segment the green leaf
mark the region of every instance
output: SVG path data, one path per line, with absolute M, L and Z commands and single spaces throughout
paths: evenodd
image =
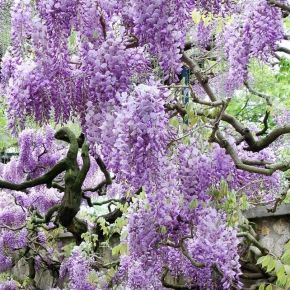
M 277 278 L 277 282 L 276 282 L 278 286 L 284 287 L 287 282 L 287 276 L 285 274 L 284 266 L 282 266 L 278 271 L 276 274 Z
M 193 20 L 195 24 L 197 24 L 201 21 L 202 17 L 200 12 L 196 10 L 195 9 L 192 13 L 192 20 Z
M 267 270 L 265 271 L 270 272 L 273 270 L 274 270 L 276 263 L 276 262 L 270 255 L 270 260 L 267 266 Z
M 128 248 L 127 244 L 121 244 L 120 253 L 121 255 L 129 253 L 128 252 Z
M 272 290 L 273 288 L 271 284 L 269 284 L 266 288 L 265 290 Z
M 69 41 L 69 47 L 73 52 L 76 48 L 77 44 L 77 33 L 76 31 L 72 31 L 71 34 L 68 39 Z
M 284 247 L 286 251 L 287 250 L 290 249 L 290 241 L 288 241 L 285 245 Z
M 121 240 L 125 240 L 128 236 L 128 231 L 126 230 L 122 230 L 121 235 Z
M 192 200 L 189 205 L 190 210 L 191 209 L 194 209 L 198 207 L 198 200 L 196 199 L 192 199 Z
M 222 196 L 227 196 L 229 192 L 228 183 L 227 184 L 226 180 L 222 179 L 220 185 L 220 191 Z
M 283 265 L 280 260 L 277 260 L 275 266 L 275 272 L 278 272 L 279 271 L 282 266 L 283 268 Z
M 62 247 L 62 249 L 64 253 L 65 257 L 69 257 L 71 254 L 71 253 L 75 246 L 75 243 L 69 243 L 69 244 Z
M 264 290 L 265 288 L 265 283 L 264 283 L 260 285 L 258 290 Z
M 285 287 L 287 288 L 285 289 L 290 289 L 290 277 L 287 277 L 287 281 Z
M 284 265 L 284 268 L 287 275 L 290 275 L 290 266 L 288 265 Z
M 110 268 L 106 273 L 105 276 L 105 280 L 106 278 L 107 283 L 110 283 L 110 280 L 111 282 L 116 273 L 116 270 L 114 268 Z
M 115 222 L 115 225 L 120 232 L 122 230 L 125 225 L 126 227 L 127 221 L 124 217 L 120 218 L 117 218 Z
M 122 212 L 123 213 L 127 213 L 129 206 L 127 201 L 123 206 L 123 204 L 119 204 L 118 207 Z
M 113 256 L 126 254 L 128 251 L 128 249 L 127 244 L 123 243 L 120 244 L 112 248 L 112 254 Z
M 241 210 L 246 210 L 249 206 L 248 199 L 247 201 L 247 196 L 244 194 L 243 194 L 240 199 L 240 204 Z
M 22 282 L 22 287 L 26 288 L 24 289 L 28 289 L 31 287 L 28 287 L 32 285 L 32 281 L 29 277 L 25 277 L 25 278 Z
M 92 284 L 97 284 L 98 282 L 98 276 L 96 272 L 94 271 L 90 271 L 88 275 L 88 281 Z
M 165 226 L 161 226 L 160 230 L 161 234 L 166 234 L 167 232 L 167 228 Z
M 284 252 L 284 253 L 281 258 L 282 262 L 287 263 L 285 264 L 290 264 L 290 248 L 288 249 Z
M 141 200 L 145 200 L 146 198 L 146 194 L 144 190 L 143 189 L 139 195 L 139 197 Z
M 171 118 L 169 122 L 170 124 L 171 125 L 176 128 L 180 127 L 179 126 L 179 121 L 177 117 L 172 117 L 174 118 Z
M 106 220 L 102 217 L 98 219 L 98 223 L 99 223 L 103 232 L 105 236 L 108 236 L 109 234 L 109 228 L 108 228 Z
M 182 196 L 180 196 L 179 201 L 179 205 L 180 207 L 184 206 L 184 197 Z
M 263 256 L 261 257 L 257 260 L 257 264 L 262 264 L 264 260 L 265 260 L 267 256 Z
M 120 245 L 118 245 L 112 248 L 112 255 L 115 256 L 119 254 L 120 252 Z
M 269 262 L 270 262 L 271 258 L 268 254 L 263 261 L 262 264 L 262 266 L 263 268 L 268 266 Z
M 193 103 L 189 103 L 186 105 L 187 119 L 190 126 L 193 126 L 198 122 L 199 118 L 196 114 Z
M 188 115 L 188 117 L 189 125 L 193 127 L 199 120 L 199 117 L 194 114 L 196 113 L 192 112 L 190 112 L 192 113 Z

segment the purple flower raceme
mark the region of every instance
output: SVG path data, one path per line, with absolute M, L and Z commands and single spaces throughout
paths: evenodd
M 8 270 L 12 267 L 12 259 L 11 257 L 7 257 L 4 253 L 1 253 L 3 251 L 0 251 L 0 269 L 0 273 L 6 272 Z
M 211 43 L 214 32 L 215 27 L 216 29 L 216 25 L 214 22 L 210 24 L 206 24 L 205 22 L 201 20 L 197 25 L 197 31 L 196 35 L 198 44 L 199 46 L 206 49 Z
M 120 176 L 130 181 L 130 184 L 138 188 L 153 179 L 159 169 L 159 164 L 160 160 L 165 153 L 170 136 L 167 128 L 168 118 L 164 110 L 164 101 L 166 97 L 166 92 L 161 91 L 157 86 L 143 85 L 139 85 L 131 95 L 124 94 L 121 101 L 123 105 L 121 109 L 116 116 L 113 132 L 116 138 L 112 148 L 112 152 L 108 159 L 109 166 L 115 172 L 119 172 Z
M 18 289 L 18 283 L 16 281 L 12 280 L 7 280 L 9 281 L 1 282 L 0 285 L 0 290 L 14 290 Z
M 25 228 L 19 231 L 18 232 L 13 230 L 7 229 L 3 229 L 2 225 L 0 240 L 0 272 L 4 272 L 8 270 L 12 267 L 13 263 L 12 257 L 15 252 L 15 250 L 18 250 L 23 248 L 27 246 L 27 231 Z
M 87 290 L 96 290 L 96 288 L 89 282 L 88 277 L 89 274 L 92 270 L 90 264 L 91 262 L 89 258 L 84 256 L 84 252 L 83 254 L 80 249 L 76 247 L 73 251 L 71 256 L 68 259 L 64 260 L 61 266 L 60 271 L 60 277 L 63 278 L 68 275 L 70 289 L 75 290 L 80 290 L 78 289 Z
M 181 53 L 180 48 L 184 47 L 185 37 L 185 30 L 181 29 L 185 25 L 189 23 L 190 16 L 189 13 L 191 5 L 190 1 L 171 1 L 161 0 L 157 1 L 147 0 L 145 1 L 130 1 L 129 5 L 132 5 L 132 16 L 134 25 L 133 32 L 138 38 L 141 44 L 148 44 L 151 53 L 153 53 L 159 59 L 161 68 L 165 71 L 165 76 L 171 81 L 175 79 L 177 73 L 181 72 Z
M 150 203 L 140 203 L 129 213 L 128 236 L 127 241 L 129 254 L 122 257 L 120 271 L 117 277 L 121 284 L 132 289 L 149 289 L 145 287 L 163 289 L 161 281 L 161 277 L 164 267 L 169 267 L 171 275 L 178 277 L 183 277 L 183 279 L 189 287 L 197 286 L 209 289 L 230 289 L 234 285 L 241 290 L 241 284 L 239 281 L 240 269 L 238 249 L 239 240 L 236 235 L 236 230 L 229 228 L 226 224 L 225 215 L 212 208 L 198 209 L 191 209 L 191 214 L 192 218 L 189 225 L 187 216 L 183 216 L 182 207 L 174 202 L 172 203 L 173 195 L 170 200 L 164 197 L 164 192 L 154 194 L 155 203 L 153 203 L 153 197 Z M 185 251 L 194 260 L 204 264 L 204 267 L 198 268 L 192 265 L 188 257 L 184 255 Z M 192 231 L 193 236 L 184 240 L 183 251 L 178 245 L 184 236 L 189 236 Z M 218 279 L 212 275 L 214 269 L 218 269 L 222 274 L 222 278 Z M 163 200 L 162 205 L 159 200 Z
M 274 199 L 276 195 L 283 188 L 282 174 L 277 172 L 270 176 L 265 176 L 260 174 L 256 174 L 237 169 L 232 159 L 226 154 L 225 150 L 215 145 L 213 149 L 206 154 L 202 153 L 196 148 L 184 148 L 180 147 L 179 158 L 180 162 L 179 169 L 179 176 L 181 180 L 180 186 L 181 184 L 180 190 L 186 193 L 185 197 L 188 203 L 194 198 L 198 200 L 208 200 L 209 198 L 208 193 L 212 185 L 217 185 L 223 180 L 227 181 L 230 190 L 238 191 L 240 190 L 247 195 L 250 201 L 269 201 Z M 269 149 L 261 151 L 258 155 L 260 160 L 271 161 L 273 160 L 273 153 L 270 147 Z M 242 149 L 243 144 L 236 148 L 242 158 L 249 159 L 253 158 L 252 154 Z
M 282 12 L 279 9 L 271 5 L 265 0 L 260 1 L 246 1 L 242 5 L 243 13 L 239 10 L 237 15 L 237 19 L 233 23 L 226 26 L 224 32 L 221 36 L 222 40 L 220 41 L 224 47 L 225 54 L 229 63 L 229 73 L 227 85 L 227 90 L 232 91 L 240 87 L 247 78 L 248 76 L 248 65 L 251 58 L 256 57 L 267 60 L 272 53 L 273 53 L 277 43 L 283 39 Z
M 279 114 L 280 115 L 275 116 L 275 119 L 274 119 L 276 123 L 280 126 L 284 126 L 285 125 L 290 124 L 290 109 L 286 109 L 282 110 Z

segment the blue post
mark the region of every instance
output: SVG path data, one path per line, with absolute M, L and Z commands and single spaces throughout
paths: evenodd
M 189 69 L 187 67 L 183 66 L 181 74 L 182 78 L 182 81 L 185 86 L 188 86 L 189 84 L 190 75 L 189 74 Z M 182 96 L 183 100 L 182 101 L 185 106 L 189 101 L 189 92 L 190 92 L 189 88 L 183 88 L 182 91 Z
M 189 84 L 190 77 L 189 70 L 187 67 L 183 66 L 181 74 L 182 78 L 182 84 L 186 86 L 190 85 Z M 189 101 L 190 92 L 189 88 L 183 88 L 182 91 L 182 102 L 185 107 L 186 103 L 187 105 Z M 184 123 L 188 125 L 188 119 L 187 115 L 186 115 L 183 120 L 184 120 Z

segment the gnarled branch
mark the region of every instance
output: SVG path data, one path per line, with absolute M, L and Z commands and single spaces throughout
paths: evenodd
M 269 4 L 277 7 L 285 11 L 290 13 L 290 6 L 287 5 L 275 0 L 268 0 L 268 2 Z
M 210 87 L 208 83 L 208 79 L 204 76 L 203 75 L 199 67 L 198 63 L 197 63 L 189 57 L 188 57 L 186 53 L 183 53 L 181 60 L 191 69 L 193 73 L 196 77 L 202 87 L 209 97 L 212 102 L 218 101 L 214 93 Z
M 168 276 L 169 270 L 167 267 L 164 267 L 161 277 L 161 280 L 163 287 L 172 289 L 187 290 L 193 289 L 194 288 L 190 288 L 185 285 L 180 285 L 171 283 L 167 281 L 166 277 Z M 195 289 L 197 290 L 197 288 Z
M 17 184 L 2 180 L 0 180 L 0 188 L 10 189 L 11 190 L 22 191 L 28 188 L 34 187 L 40 185 L 47 184 L 45 185 L 50 185 L 54 178 L 61 173 L 66 170 L 67 167 L 66 160 L 63 160 L 58 163 L 49 171 L 45 174 L 41 176 L 34 179 Z
M 250 93 L 252 93 L 252 94 L 264 99 L 268 105 L 268 106 L 272 106 L 272 96 L 259 92 L 255 90 L 250 86 L 248 82 L 244 82 L 245 86 L 246 86 Z

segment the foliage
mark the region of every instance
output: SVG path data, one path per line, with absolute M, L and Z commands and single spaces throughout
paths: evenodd
M 267 271 L 265 272 L 270 273 L 272 274 L 276 277 L 273 289 L 289 289 L 290 287 L 290 242 L 288 242 L 285 246 L 284 252 L 281 258 L 274 257 L 270 255 L 260 257 L 257 262 L 257 263 L 262 265 L 262 267 Z M 263 284 L 264 285 L 261 285 L 259 289 L 271 289 L 272 285 L 272 284 L 267 285 Z

